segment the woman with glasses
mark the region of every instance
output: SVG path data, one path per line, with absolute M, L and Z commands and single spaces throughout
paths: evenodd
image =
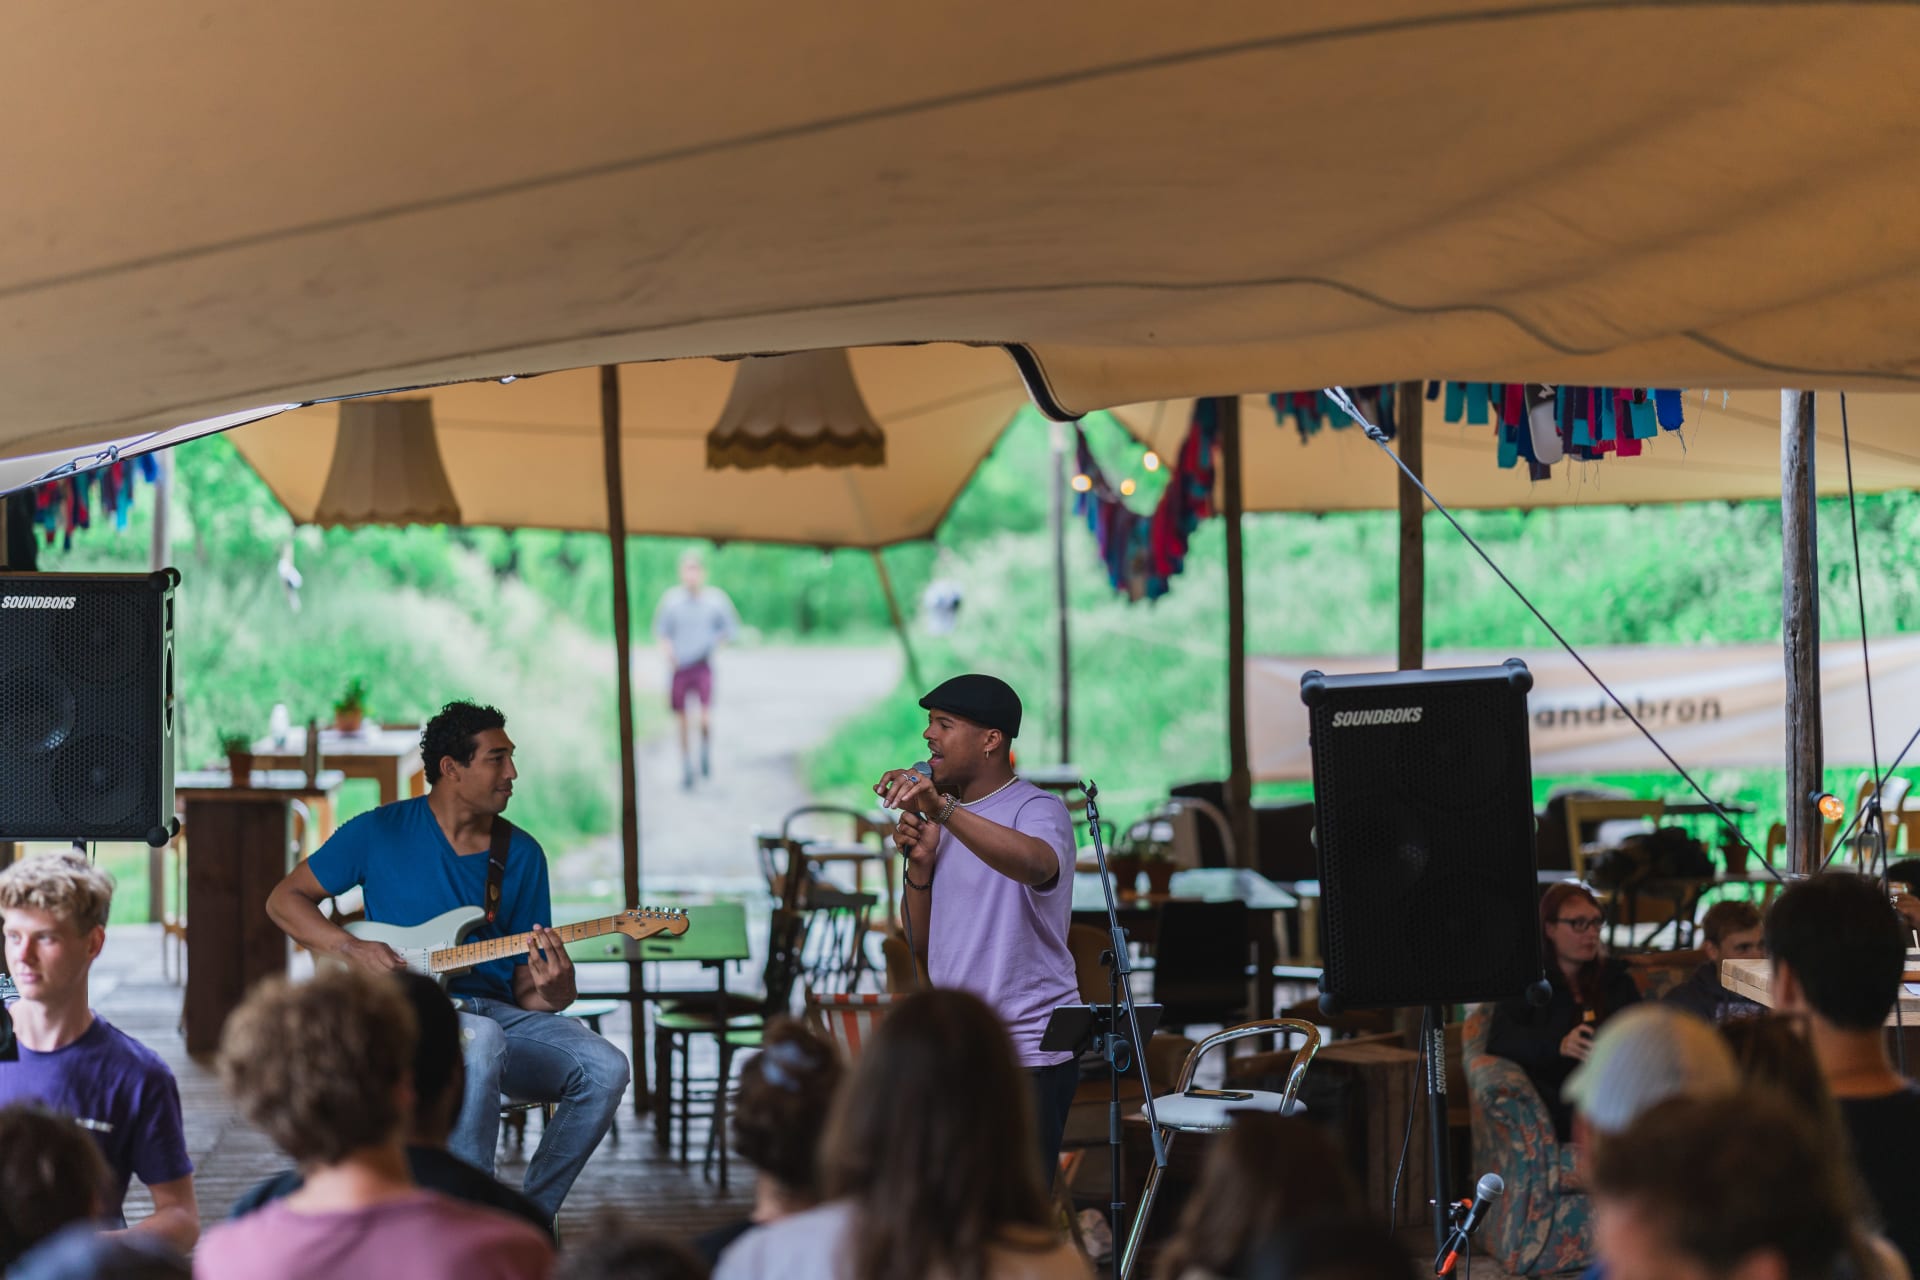
M 1551 990 L 1547 1002 L 1537 1008 L 1524 995 L 1495 1004 L 1486 1044 L 1487 1052 L 1514 1061 L 1528 1074 L 1552 1118 L 1559 1142 L 1570 1138 L 1572 1110 L 1561 1096 L 1561 1086 L 1575 1067 L 1589 1055 L 1595 1031 L 1608 1017 L 1642 998 L 1623 961 L 1601 954 L 1601 909 L 1591 894 L 1577 882 L 1560 882 L 1548 888 L 1540 903 L 1543 954 Z

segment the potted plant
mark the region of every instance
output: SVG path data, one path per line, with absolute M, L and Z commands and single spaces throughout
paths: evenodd
M 358 676 L 351 680 L 335 705 L 335 727 L 342 733 L 355 733 L 360 729 L 365 714 L 366 690 L 363 682 Z
M 1746 873 L 1749 860 L 1748 846 L 1743 842 L 1728 836 L 1721 845 L 1726 873 L 1730 875 L 1741 875 Z
M 254 759 L 250 739 L 246 734 L 224 733 L 220 737 L 220 748 L 227 758 L 232 786 L 248 786 L 253 768 Z
M 1137 881 L 1143 865 L 1141 856 L 1137 849 L 1129 844 L 1122 843 L 1117 845 L 1108 855 L 1107 862 L 1113 878 L 1116 893 L 1123 896 L 1133 896 L 1137 894 Z
M 1142 866 L 1148 882 L 1148 894 L 1165 895 L 1170 894 L 1170 882 L 1178 866 L 1164 847 L 1156 844 L 1146 848 L 1142 855 Z

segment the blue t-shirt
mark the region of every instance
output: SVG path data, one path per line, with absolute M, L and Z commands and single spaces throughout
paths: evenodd
M 156 1053 L 95 1015 L 93 1025 L 74 1042 L 47 1054 L 19 1045 L 17 1062 L 0 1062 L 0 1105 L 33 1101 L 74 1118 L 96 1141 L 113 1177 L 113 1185 L 104 1189 L 106 1214 L 117 1226 L 123 1222 L 122 1207 L 131 1176 L 138 1176 L 148 1187 L 188 1177 L 194 1170 L 185 1146 L 179 1090 L 171 1071 Z
M 459 855 L 448 842 L 424 796 L 378 807 L 345 823 L 306 863 L 329 895 L 363 886 L 367 920 L 404 927 L 415 926 L 458 907 L 482 908 L 489 860 L 487 852 Z M 516 827 L 510 843 L 496 920 L 474 929 L 464 940 L 476 941 L 529 931 L 535 924 L 552 925 L 549 874 L 542 849 L 534 839 Z M 449 988 L 455 995 L 481 996 L 512 1003 L 515 968 L 528 962 L 525 956 L 488 961 L 450 980 Z

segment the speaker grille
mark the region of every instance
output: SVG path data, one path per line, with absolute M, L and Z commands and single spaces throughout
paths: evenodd
M 1541 975 L 1525 687 L 1515 688 L 1505 667 L 1460 670 L 1308 679 L 1326 969 L 1324 990 L 1354 1007 L 1441 1004 L 1518 996 Z
M 0 575 L 0 739 L 0 839 L 147 839 L 173 818 L 171 719 L 165 673 L 171 654 L 169 602 L 177 576 L 171 570 L 155 575 Z

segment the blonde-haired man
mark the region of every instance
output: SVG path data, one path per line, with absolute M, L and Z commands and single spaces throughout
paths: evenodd
M 200 1234 L 191 1163 L 185 1147 L 178 1089 L 172 1073 L 155 1053 L 95 1015 L 89 1007 L 89 970 L 102 949 L 113 890 L 112 879 L 76 854 L 65 852 L 27 858 L 0 872 L 0 925 L 7 963 L 20 994 L 10 1011 L 18 1046 L 18 1061 L 0 1062 L 0 1105 L 31 1100 L 73 1117 L 96 1139 L 113 1177 L 101 1193 L 109 1222 L 123 1226 L 122 1206 L 130 1179 L 137 1175 L 151 1193 L 156 1211 L 133 1230 L 158 1236 L 185 1254 Z

